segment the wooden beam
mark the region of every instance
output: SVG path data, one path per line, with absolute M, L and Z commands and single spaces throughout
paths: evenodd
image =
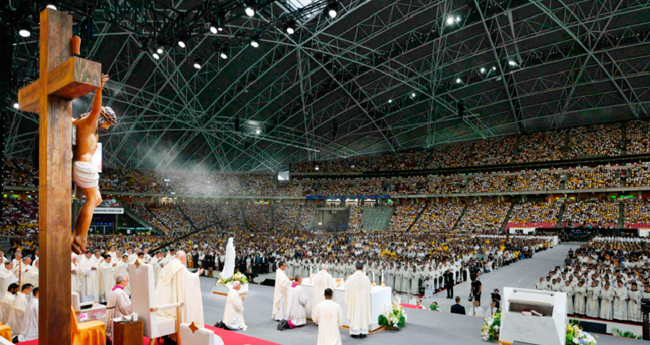
M 39 106 L 40 88 L 40 81 L 37 81 L 19 90 L 18 95 L 18 100 L 20 110 L 29 112 L 38 113 L 40 105 Z
M 97 90 L 101 84 L 101 64 L 93 61 L 82 59 L 78 57 L 72 57 L 64 63 L 49 72 L 47 93 L 51 96 L 56 96 L 66 100 L 71 100 Z

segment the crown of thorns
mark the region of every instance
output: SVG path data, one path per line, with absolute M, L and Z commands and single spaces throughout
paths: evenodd
M 111 124 L 116 124 L 117 122 L 117 117 L 113 109 L 109 107 L 104 107 L 103 105 L 100 109 L 100 114 L 105 122 L 107 122 Z M 87 112 L 80 115 L 80 118 L 86 117 L 91 113 Z

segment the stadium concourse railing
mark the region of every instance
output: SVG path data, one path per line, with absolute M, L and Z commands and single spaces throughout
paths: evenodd
M 435 198 L 476 197 L 499 196 L 550 195 L 555 195 L 566 194 L 564 195 L 607 193 L 624 193 L 628 194 L 645 192 L 650 191 L 650 186 L 642 187 L 621 187 L 586 189 L 539 190 L 521 191 L 485 192 L 475 193 L 469 192 L 463 193 L 441 194 L 422 194 L 400 195 L 390 195 L 390 199 L 412 199 Z M 174 198 L 217 199 L 231 199 L 254 200 L 264 199 L 267 200 L 306 200 L 309 196 L 243 196 L 184 194 L 146 193 L 123 192 L 109 191 L 102 191 L 102 194 L 108 196 L 127 196 L 144 197 L 163 198 L 161 197 Z M 39 188 L 9 186 L 5 186 L 5 190 L 10 191 L 37 191 Z M 365 196 L 354 196 L 347 196 L 361 198 Z

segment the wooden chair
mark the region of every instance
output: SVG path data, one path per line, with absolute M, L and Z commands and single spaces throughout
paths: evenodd
M 72 345 L 106 345 L 106 336 L 105 323 L 97 320 L 80 323 L 77 322 L 76 314 L 73 308 L 71 306 L 71 318 L 72 322 L 71 329 Z
M 179 335 L 180 323 L 178 318 L 168 317 L 158 315 L 159 311 L 176 308 L 176 315 L 180 315 L 180 309 L 184 305 L 181 303 L 174 303 L 166 305 L 157 306 L 155 298 L 155 287 L 153 271 L 153 267 L 148 264 L 139 264 L 129 263 L 129 276 L 131 285 L 132 311 L 138 314 L 138 319 L 143 321 L 144 325 L 144 336 L 151 339 L 150 344 L 154 344 L 156 339 L 169 335 L 176 334 L 179 345 L 181 344 Z

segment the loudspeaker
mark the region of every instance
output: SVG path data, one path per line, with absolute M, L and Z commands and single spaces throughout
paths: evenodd
M 462 119 L 464 118 L 464 114 L 465 110 L 464 107 L 464 103 L 463 101 L 459 101 L 458 103 L 457 101 L 457 109 L 458 117 Z

